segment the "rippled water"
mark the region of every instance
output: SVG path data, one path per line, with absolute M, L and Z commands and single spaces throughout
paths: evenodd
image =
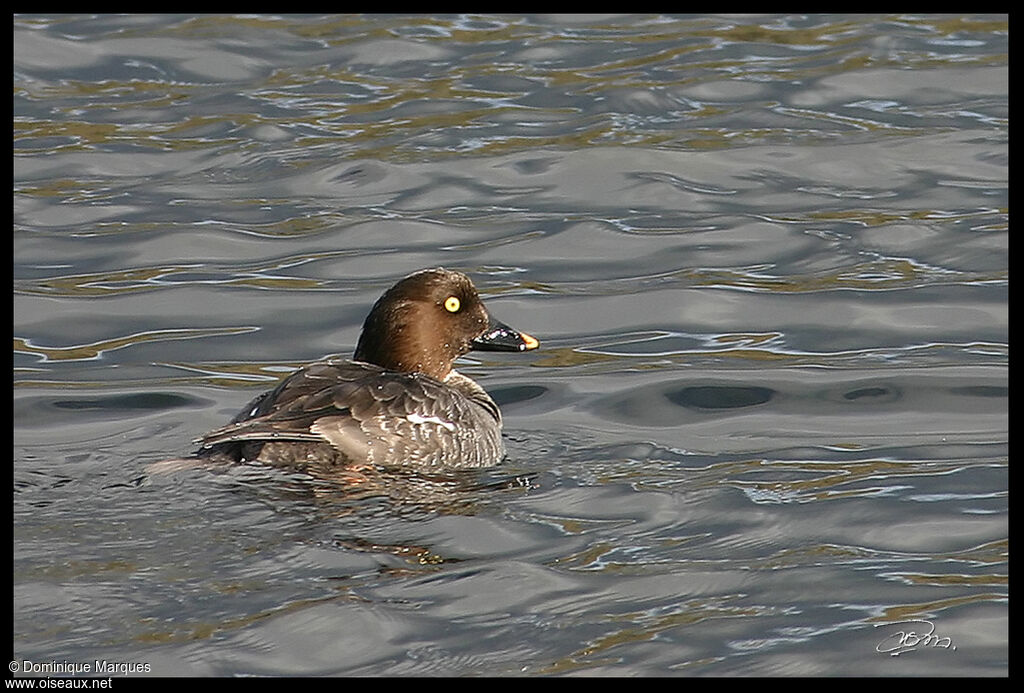
M 1008 670 L 1008 21 L 1007 16 L 88 16 L 14 17 L 14 660 L 121 663 L 162 675 L 298 674 L 311 675 L 919 675 L 1005 675 Z M 505 411 L 508 461 L 485 473 L 404 475 L 355 489 L 257 467 L 150 474 L 151 463 L 190 451 L 192 438 L 227 421 L 245 402 L 299 364 L 353 348 L 369 305 L 400 275 L 439 264 L 471 273 L 497 317 L 541 338 L 541 350 L 524 356 L 473 354 L 459 366 L 493 392 Z

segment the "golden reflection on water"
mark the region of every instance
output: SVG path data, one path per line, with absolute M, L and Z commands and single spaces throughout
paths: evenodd
M 101 340 L 96 342 L 60 347 L 49 347 L 35 344 L 30 340 L 14 337 L 14 351 L 39 356 L 45 361 L 91 360 L 99 358 L 107 352 L 145 342 L 202 338 L 210 336 L 241 334 L 259 329 L 254 327 L 224 327 L 222 328 L 190 329 L 185 328 L 147 331 L 112 339 Z
M 675 101 L 676 128 L 646 127 L 633 121 L 623 124 L 603 115 L 581 123 L 574 107 L 525 105 L 517 101 L 528 92 L 474 86 L 483 78 L 509 76 L 579 95 L 654 92 L 720 79 L 801 80 L 871 68 L 927 68 L 992 64 L 1006 57 L 899 53 L 899 57 L 861 53 L 863 26 L 849 19 L 805 28 L 759 26 L 739 23 L 722 27 L 718 19 L 684 19 L 640 24 L 633 30 L 609 24 L 603 37 L 600 23 L 591 27 L 587 45 L 666 44 L 665 48 L 621 56 L 614 50 L 588 52 L 583 66 L 564 60 L 532 60 L 531 51 L 577 44 L 580 40 L 571 33 L 514 19 L 488 18 L 489 29 L 466 30 L 462 18 L 349 16 L 310 23 L 286 17 L 201 17 L 156 30 L 145 28 L 147 38 L 182 41 L 244 26 L 313 38 L 334 47 L 390 41 L 405 47 L 485 47 L 487 55 L 465 57 L 444 73 L 398 79 L 383 77 L 370 68 L 341 64 L 277 69 L 255 96 L 269 106 L 281 106 L 287 113 L 273 116 L 236 110 L 213 115 L 183 114 L 183 120 L 119 123 L 70 120 L 61 112 L 51 120 L 14 116 L 15 151 L 33 151 L 32 141 L 43 137 L 52 151 L 91 150 L 120 143 L 166 151 L 245 144 L 244 137 L 190 134 L 269 125 L 311 130 L 300 137 L 300 146 L 342 145 L 351 157 L 403 161 L 465 156 L 467 150 L 426 146 L 430 133 L 449 129 L 470 130 L 502 119 L 529 122 L 550 119 L 575 123 L 563 134 L 509 135 L 476 137 L 475 154 L 498 155 L 539 148 L 625 145 L 707 149 L 734 145 L 737 140 L 750 143 L 820 137 L 817 119 L 868 130 L 892 127 L 880 121 L 807 108 L 788 110 L 806 128 L 705 128 L 701 121 L 722 114 L 713 105 Z M 210 88 L 208 84 L 151 79 L 130 81 L 66 82 L 42 85 L 18 83 L 17 90 L 36 99 L 90 97 L 81 112 L 100 114 L 114 108 L 150 109 L 163 117 L 180 101 L 203 96 Z M 892 21 L 938 33 L 1009 31 L 1007 22 L 962 18 L 899 18 Z M 717 57 L 723 47 L 746 43 L 770 46 L 802 46 L 808 50 L 765 61 Z M 345 98 L 331 87 L 319 94 L 313 86 L 321 82 L 360 90 L 360 99 Z M 125 29 L 118 38 L 129 39 L 139 30 Z M 423 109 L 425 103 L 448 105 L 440 109 Z M 518 52 L 508 47 L 521 44 L 532 47 Z M 407 33 L 416 26 L 424 29 L 412 36 Z

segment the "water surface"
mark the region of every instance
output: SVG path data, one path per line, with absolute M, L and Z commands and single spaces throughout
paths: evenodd
M 1008 670 L 1008 26 L 1007 16 L 145 16 L 22 16 L 14 17 L 14 659 L 38 662 L 126 662 L 161 675 L 1005 675 Z M 476 473 L 401 474 L 358 488 L 257 467 L 151 473 L 152 463 L 190 452 L 193 438 L 228 421 L 248 400 L 298 366 L 328 354 L 350 354 L 369 305 L 401 275 L 435 265 L 469 272 L 497 317 L 540 338 L 541 350 L 524 355 L 472 354 L 458 364 L 502 403 L 509 456 L 502 466 Z M 933 637 L 896 657 L 901 632 L 924 633 Z

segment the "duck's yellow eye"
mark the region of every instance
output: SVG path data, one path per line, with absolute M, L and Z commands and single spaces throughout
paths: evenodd
M 450 296 L 445 300 L 444 305 L 445 309 L 452 313 L 459 311 L 461 304 L 459 298 L 455 296 Z

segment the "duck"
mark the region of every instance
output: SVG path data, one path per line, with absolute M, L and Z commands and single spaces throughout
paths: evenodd
M 399 280 L 376 301 L 366 318 L 352 359 L 327 358 L 303 367 L 286 377 L 277 387 L 254 398 L 229 424 L 211 431 L 194 441 L 200 446 L 194 456 L 240 463 L 259 463 L 319 474 L 359 467 L 476 468 L 496 466 L 504 457 L 501 410 L 482 386 L 453 368 L 453 362 L 471 351 L 527 352 L 539 348 L 539 340 L 492 318 L 467 274 L 442 268 L 420 270 Z

